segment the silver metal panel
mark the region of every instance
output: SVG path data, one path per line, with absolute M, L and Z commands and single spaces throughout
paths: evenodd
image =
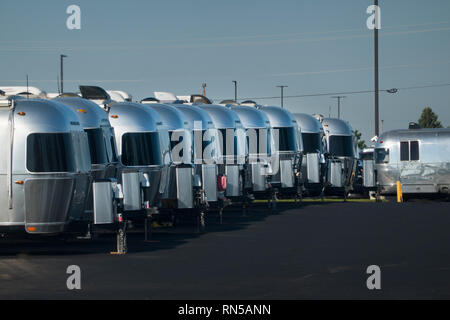
M 251 167 L 252 185 L 253 191 L 265 191 L 266 187 L 266 178 L 265 171 L 266 171 L 263 163 L 254 163 L 250 165 L 252 166 Z
M 70 178 L 64 178 L 38 179 L 27 179 L 25 182 L 25 223 L 26 227 L 35 227 L 34 233 L 51 233 L 62 232 L 66 221 L 71 201 L 74 188 L 74 180 Z
M 239 170 L 239 166 L 235 165 L 226 165 L 225 168 L 225 173 L 227 177 L 227 186 L 225 194 L 230 197 L 236 197 L 240 195 L 240 183 Z
M 93 202 L 94 220 L 94 224 L 109 224 L 114 222 L 113 192 L 112 185 L 110 181 L 104 181 L 100 182 L 94 182 L 92 187 L 93 189 Z
M 294 186 L 294 179 L 293 164 L 292 160 L 281 160 L 280 163 L 280 169 L 281 187 L 284 188 L 290 188 Z
M 82 220 L 86 209 L 87 208 L 88 192 L 90 188 L 90 180 L 88 175 L 84 174 L 78 174 L 74 176 L 74 188 L 73 195 L 70 206 L 68 215 L 71 220 Z
M 191 167 L 187 168 L 176 168 L 176 177 L 177 193 L 178 209 L 190 208 L 194 207 L 193 206 L 193 188 L 192 184 L 193 176 L 193 171 Z
M 317 153 L 309 153 L 306 155 L 307 169 L 307 181 L 310 183 L 319 183 L 320 181 L 320 155 Z
M 123 197 L 124 208 L 126 211 L 130 211 L 139 210 L 143 207 L 141 206 L 142 202 L 141 198 L 140 177 L 140 172 L 122 172 L 122 181 L 123 191 L 124 199 Z
M 435 193 L 439 192 L 439 190 L 436 185 L 432 184 L 403 184 L 402 187 L 402 193 Z
M 343 172 L 343 163 L 339 161 L 334 161 L 330 162 L 330 169 L 329 173 L 330 175 L 329 180 L 332 187 L 343 187 L 344 185 Z
M 204 188 L 207 201 L 217 201 L 218 197 L 217 186 L 217 166 L 214 164 L 204 164 L 201 166 L 202 170 L 203 188 Z
M 363 160 L 363 186 L 366 187 L 375 187 L 376 183 L 375 179 L 374 162 L 373 160 Z

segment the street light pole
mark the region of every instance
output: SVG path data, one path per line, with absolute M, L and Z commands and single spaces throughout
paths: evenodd
M 284 88 L 289 87 L 285 85 L 280 85 L 276 87 L 282 88 L 281 89 L 281 108 L 285 107 L 284 106 Z
M 334 96 L 331 98 L 337 99 L 338 103 L 338 119 L 340 119 L 340 103 L 341 99 L 347 98 L 345 97 L 347 96 Z
M 231 81 L 234 83 L 235 95 L 234 101 L 235 100 L 237 103 L 237 81 L 235 80 Z
M 379 137 L 379 75 L 378 48 L 378 35 L 379 21 L 378 0 L 374 0 L 375 8 L 376 12 L 375 13 L 375 17 L 374 40 L 374 66 L 375 76 L 374 74 L 375 80 L 375 116 L 375 136 Z
M 67 57 L 67 55 L 61 54 L 60 57 L 60 84 L 61 94 L 64 93 L 63 86 L 63 58 Z

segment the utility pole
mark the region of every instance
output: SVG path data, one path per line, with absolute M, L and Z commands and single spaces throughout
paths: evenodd
M 231 81 L 234 83 L 235 94 L 235 98 L 234 99 L 236 103 L 237 101 L 237 81 L 235 80 Z
M 285 107 L 284 106 L 284 100 L 283 102 L 284 98 L 283 100 L 284 96 L 284 88 L 289 87 L 285 85 L 280 85 L 276 87 L 282 88 L 281 89 L 281 108 Z
M 61 94 L 64 93 L 63 86 L 63 58 L 67 57 L 67 55 L 61 54 L 60 57 L 60 83 L 61 81 L 60 86 Z
M 338 105 L 338 119 L 340 119 L 340 103 L 341 99 L 347 98 L 345 97 L 347 96 L 334 96 L 331 98 L 337 99 Z
M 379 21 L 378 0 L 374 0 L 375 10 L 376 10 L 375 15 L 374 41 L 374 68 L 375 76 L 374 74 L 375 80 L 375 109 L 375 134 L 378 138 L 379 134 L 379 71 L 378 66 L 379 68 L 378 59 L 378 35 Z

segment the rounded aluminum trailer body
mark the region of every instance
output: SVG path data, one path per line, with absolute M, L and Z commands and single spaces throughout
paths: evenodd
M 271 184 L 277 188 L 281 196 L 296 196 L 301 193 L 301 169 L 303 146 L 301 136 L 301 130 L 294 116 L 288 110 L 275 106 L 264 106 L 259 109 L 264 112 L 269 119 L 273 134 L 272 159 L 271 163 L 272 171 Z
M 263 197 L 269 187 L 268 183 L 270 156 L 271 127 L 269 119 L 264 112 L 254 107 L 239 105 L 231 105 L 230 108 L 237 113 L 246 132 L 248 153 L 247 164 L 249 167 L 247 179 L 245 179 L 248 183 L 248 187 L 254 194 L 263 193 Z
M 332 118 L 324 118 L 322 122 L 326 139 L 327 151 L 329 157 L 328 168 L 328 192 L 332 194 L 337 193 L 346 195 L 352 187 L 352 183 L 355 175 L 358 155 L 357 148 L 357 142 L 351 127 L 347 122 L 340 119 Z
M 218 133 L 213 121 L 207 112 L 196 105 L 178 104 L 171 104 L 183 114 L 183 118 L 187 123 L 187 127 L 192 131 L 192 142 L 191 147 L 193 151 L 194 177 L 199 176 L 201 179 L 201 184 L 206 196 L 207 203 L 217 204 L 219 199 L 223 198 L 223 191 L 218 190 L 217 180 L 218 178 L 218 165 L 220 148 L 218 142 Z
M 161 197 L 166 188 L 168 168 L 171 162 L 170 153 L 170 143 L 168 134 L 158 113 L 144 105 L 130 102 L 113 103 L 109 110 L 109 120 L 114 129 L 117 146 L 119 162 L 121 166 L 121 175 L 119 179 L 123 188 L 124 210 L 130 216 L 133 211 L 140 217 L 144 209 L 149 209 L 159 206 Z
M 303 145 L 303 159 L 301 169 L 302 176 L 307 194 L 312 196 L 321 194 L 326 183 L 327 169 L 327 163 L 324 154 L 325 147 L 324 138 L 324 131 L 321 123 L 314 116 L 303 113 L 293 113 L 301 130 L 301 134 Z
M 402 192 L 406 194 L 429 194 L 440 193 L 447 194 L 450 187 L 450 129 L 413 129 L 409 130 L 396 130 L 385 132 L 380 136 L 375 146 L 374 156 L 377 182 L 382 194 L 392 194 L 396 193 L 396 184 L 399 180 L 402 185 Z
M 103 181 L 106 189 L 106 180 L 113 181 L 117 181 L 119 169 L 114 131 L 109 121 L 107 113 L 95 103 L 89 100 L 78 97 L 64 97 L 53 99 L 53 100 L 64 104 L 73 110 L 77 116 L 82 127 L 87 134 L 90 148 L 90 152 L 92 167 L 92 183 Z M 107 223 L 106 222 L 112 223 L 115 217 L 113 213 L 114 209 L 111 204 L 101 203 L 106 208 L 102 209 L 95 206 L 94 199 L 94 188 L 96 193 L 96 201 L 100 196 L 100 189 L 96 189 L 99 184 L 94 185 L 90 184 L 88 198 L 89 199 L 86 208 L 86 215 L 83 220 L 87 221 Z M 110 190 L 105 190 L 104 198 L 108 198 Z
M 13 104 L 14 108 L 0 108 L 0 138 L 2 142 L 0 150 L 0 228 L 17 228 L 28 233 L 49 234 L 63 232 L 69 221 L 78 219 L 84 212 L 88 189 L 91 166 L 87 136 L 80 124 L 76 114 L 69 108 L 63 104 L 54 101 L 37 99 L 16 99 Z
M 242 200 L 244 196 L 244 188 L 246 172 L 244 167 L 245 163 L 245 159 L 247 155 L 245 131 L 238 115 L 232 109 L 219 105 L 203 104 L 198 106 L 208 113 L 219 133 L 219 144 L 221 148 L 221 158 L 218 167 L 218 174 L 227 176 L 227 186 L 225 192 L 226 197 L 235 200 Z
M 184 116 L 182 112 L 175 107 L 170 105 L 154 103 L 155 104 L 146 104 L 145 106 L 157 112 L 161 118 L 164 126 L 169 131 L 172 157 L 172 163 L 169 169 L 168 178 L 168 184 L 162 200 L 162 207 L 166 209 L 193 209 L 194 207 L 202 205 L 201 201 L 196 202 L 196 193 L 194 189 L 194 167 L 192 161 L 192 130 L 189 126 L 188 121 L 184 120 Z

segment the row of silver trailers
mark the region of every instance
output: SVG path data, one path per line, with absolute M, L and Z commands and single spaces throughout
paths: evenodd
M 166 100 L 153 98 L 144 99 L 140 103 L 112 100 L 110 94 L 100 87 L 80 86 L 80 94 L 65 94 L 52 98 L 31 98 L 28 90 L 25 95 L 6 95 L 0 101 L 0 234 L 19 233 L 92 237 L 94 233 L 113 232 L 117 234 L 117 253 L 127 253 L 126 231 L 130 226 L 143 231 L 145 239 L 150 239 L 152 224 L 173 223 L 191 221 L 196 232 L 205 232 L 207 215 L 222 221 L 223 209 L 231 204 L 241 206 L 244 215 L 248 206 L 256 199 L 268 200 L 271 210 L 276 212 L 277 199 L 290 198 L 301 203 L 302 196 L 321 196 L 325 193 L 346 196 L 352 187 L 358 158 L 357 144 L 351 127 L 345 121 L 304 114 L 294 114 L 277 106 L 262 106 L 250 101 L 239 104 L 230 100 L 216 105 L 203 96 L 188 96 L 185 101 L 165 96 Z

